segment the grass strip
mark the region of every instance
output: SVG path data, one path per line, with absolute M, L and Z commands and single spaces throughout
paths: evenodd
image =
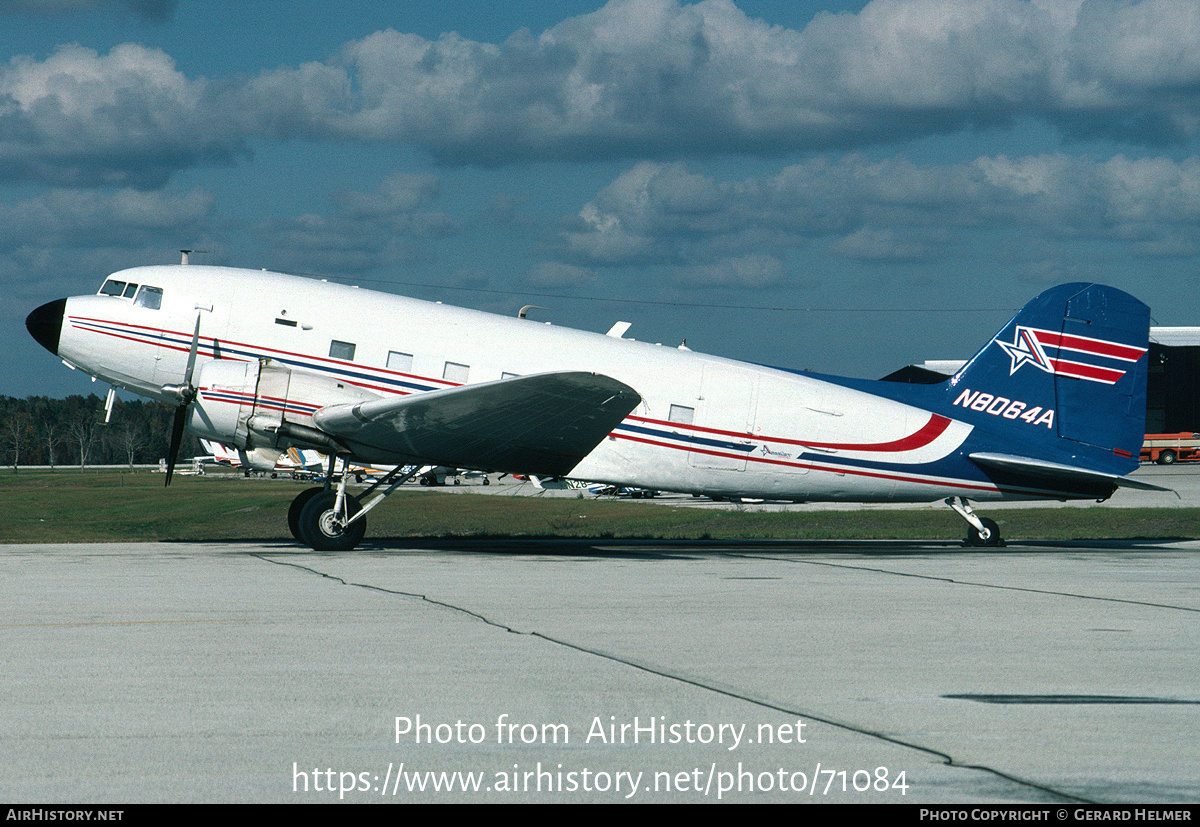
M 411 486 L 369 514 L 368 538 L 526 537 L 754 540 L 821 539 L 957 540 L 965 535 L 965 524 L 947 508 L 880 509 L 769 512 L 750 504 L 731 509 L 705 509 L 606 499 L 439 493 Z M 283 480 L 246 479 L 235 474 L 179 477 L 165 490 L 161 473 L 104 469 L 62 469 L 43 471 L 0 472 L 0 492 L 10 517 L 0 524 L 0 543 L 244 540 L 290 540 L 285 515 L 292 498 L 310 484 Z M 1200 508 L 1163 509 L 1090 507 L 987 510 L 985 502 L 979 509 L 997 521 L 1005 539 L 1048 540 L 1196 539 L 1200 534 Z

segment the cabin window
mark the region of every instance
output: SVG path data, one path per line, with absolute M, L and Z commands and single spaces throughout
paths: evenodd
M 157 287 L 143 286 L 137 295 L 134 301 L 134 305 L 156 310 L 161 308 L 162 300 L 162 289 Z
M 389 351 L 387 359 L 386 367 L 393 370 L 408 373 L 412 371 L 413 359 L 412 354 L 403 353 L 394 351 Z
M 332 340 L 330 345 L 329 356 L 332 358 L 350 361 L 354 360 L 356 345 L 353 343 L 344 342 L 336 340 Z
M 692 424 L 694 416 L 694 408 L 690 407 L 672 404 L 670 407 L 669 416 L 669 421 L 684 424 Z
M 447 361 L 444 368 L 443 377 L 444 379 L 462 384 L 468 382 L 469 366 L 466 365 Z

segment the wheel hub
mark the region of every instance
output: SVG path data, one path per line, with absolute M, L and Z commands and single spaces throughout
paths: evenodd
M 334 509 L 330 509 L 322 514 L 318 521 L 319 528 L 326 536 L 333 537 L 337 537 L 342 535 L 344 527 L 342 521 Z

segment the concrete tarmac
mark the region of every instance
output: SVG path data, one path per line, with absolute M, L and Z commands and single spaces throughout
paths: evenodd
M 970 551 L 952 543 L 918 543 L 372 542 L 351 553 L 317 554 L 283 542 L 0 546 L 6 667 L 0 680 L 0 800 L 34 803 L 229 802 L 604 802 L 1175 803 L 1200 801 L 1200 543 L 1125 543 L 1093 548 L 1024 544 Z

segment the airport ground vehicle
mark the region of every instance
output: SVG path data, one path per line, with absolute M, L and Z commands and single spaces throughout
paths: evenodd
M 1200 460 L 1200 433 L 1183 432 L 1170 434 L 1147 434 L 1140 453 L 1140 459 L 1144 462 L 1153 462 L 1163 465 L 1169 465 L 1179 461 L 1191 461 Z

